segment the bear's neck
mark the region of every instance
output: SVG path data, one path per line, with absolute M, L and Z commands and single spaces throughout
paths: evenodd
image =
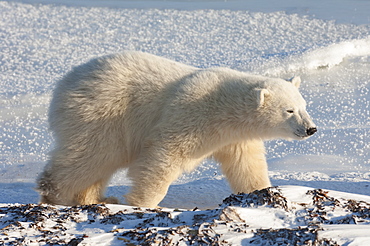
M 242 141 L 246 139 L 261 139 L 261 134 L 258 125 L 256 122 L 257 105 L 255 96 L 250 93 L 258 86 L 252 83 L 248 84 L 241 82 L 234 81 L 230 82 L 226 82 L 220 83 L 219 88 L 212 92 L 206 105 L 207 110 L 203 116 L 208 124 L 208 128 L 212 132 L 218 134 L 208 134 L 219 138 L 215 141 L 227 142 L 229 143 Z

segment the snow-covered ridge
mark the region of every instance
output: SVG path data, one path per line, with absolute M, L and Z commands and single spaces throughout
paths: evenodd
M 365 60 L 369 59 L 370 53 L 370 35 L 368 38 L 364 39 L 345 41 L 338 43 L 332 44 L 327 47 L 321 48 L 308 53 L 303 56 L 304 65 L 307 69 L 328 68 L 338 65 L 346 59 L 360 58 Z
M 313 72 L 309 70 L 325 69 L 329 69 L 339 65 L 344 62 L 350 62 L 357 59 L 360 62 L 370 62 L 370 35 L 368 38 L 362 39 L 347 40 L 342 42 L 330 44 L 327 46 L 321 47 L 303 52 L 296 55 L 293 54 L 282 61 L 283 66 L 270 68 L 265 72 L 268 74 L 275 75 L 285 73 L 301 74 L 306 72 Z M 265 64 L 265 67 L 271 67 L 273 62 Z
M 370 238 L 368 231 L 370 227 L 370 197 L 364 196 L 365 201 L 351 199 L 351 194 L 338 193 L 321 190 L 307 189 L 303 187 L 283 187 L 283 191 L 277 188 L 271 188 L 247 194 L 232 195 L 224 199 L 221 205 L 215 209 L 203 211 L 196 209 L 192 210 L 170 209 L 144 209 L 121 205 L 95 205 L 71 207 L 29 204 L 23 205 L 0 205 L 0 225 L 1 229 L 0 242 L 5 245 L 18 243 L 28 245 L 62 244 L 75 245 L 119 245 L 123 243 L 127 245 L 273 245 L 277 243 L 285 245 L 340 245 L 344 244 L 357 245 L 368 242 Z

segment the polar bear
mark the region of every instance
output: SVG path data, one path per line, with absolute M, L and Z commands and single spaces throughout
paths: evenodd
M 55 138 L 55 146 L 48 163 L 38 179 L 38 187 L 42 203 L 69 205 L 107 203 L 119 202 L 114 198 L 104 198 L 104 190 L 112 174 L 122 168 L 128 168 L 128 176 L 132 181 L 132 189 L 125 197 L 129 205 L 145 207 L 155 207 L 164 197 L 170 184 L 182 173 L 194 169 L 204 158 L 212 156 L 220 162 L 222 170 L 229 182 L 233 192 L 250 192 L 271 186 L 269 179 L 263 140 L 276 138 L 301 140 L 307 138 L 316 132 L 316 127 L 306 111 L 306 104 L 298 90 L 300 79 L 296 77 L 290 81 L 248 74 L 225 68 L 200 69 L 163 58 L 142 52 L 129 51 L 121 54 L 100 57 L 75 68 L 57 83 L 50 106 L 49 115 L 50 128 Z

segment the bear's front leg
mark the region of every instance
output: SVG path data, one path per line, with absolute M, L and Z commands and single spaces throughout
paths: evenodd
M 238 193 L 240 192 L 247 193 L 266 188 L 271 186 L 270 179 L 269 181 L 267 163 L 265 157 L 265 148 L 262 140 L 249 140 L 241 143 L 226 146 L 214 153 L 214 158 L 220 162 L 222 170 L 228 180 L 233 192 Z
M 128 175 L 134 183 L 131 190 L 125 197 L 127 204 L 133 206 L 155 208 L 165 196 L 171 183 L 181 174 L 181 169 L 179 164 L 178 166 L 176 161 L 170 161 L 165 158 L 158 160 L 155 158 L 142 158 L 138 160 L 129 168 Z

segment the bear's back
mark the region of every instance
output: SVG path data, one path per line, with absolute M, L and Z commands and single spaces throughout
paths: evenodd
M 49 109 L 49 123 L 55 137 L 62 142 L 82 134 L 93 136 L 98 136 L 98 130 L 110 135 L 112 140 L 116 135 L 125 135 L 124 140 L 128 142 L 120 144 L 139 149 L 139 143 L 151 130 L 162 113 L 161 111 L 171 90 L 181 78 L 197 70 L 196 68 L 179 63 L 163 58 L 140 52 L 125 52 L 121 54 L 106 56 L 94 59 L 82 65 L 76 67 L 57 83 Z M 116 128 L 120 132 L 115 132 Z
M 57 84 L 51 105 L 50 111 L 59 110 L 55 107 L 59 107 L 61 112 L 69 108 L 75 109 L 81 109 L 80 113 L 98 117 L 107 114 L 121 114 L 128 104 L 135 104 L 137 105 L 150 102 L 154 103 L 154 98 L 160 98 L 163 91 L 186 75 L 196 70 L 196 68 L 163 58 L 142 52 L 128 51 L 123 53 L 96 58 L 82 65 L 76 67 L 61 80 Z

